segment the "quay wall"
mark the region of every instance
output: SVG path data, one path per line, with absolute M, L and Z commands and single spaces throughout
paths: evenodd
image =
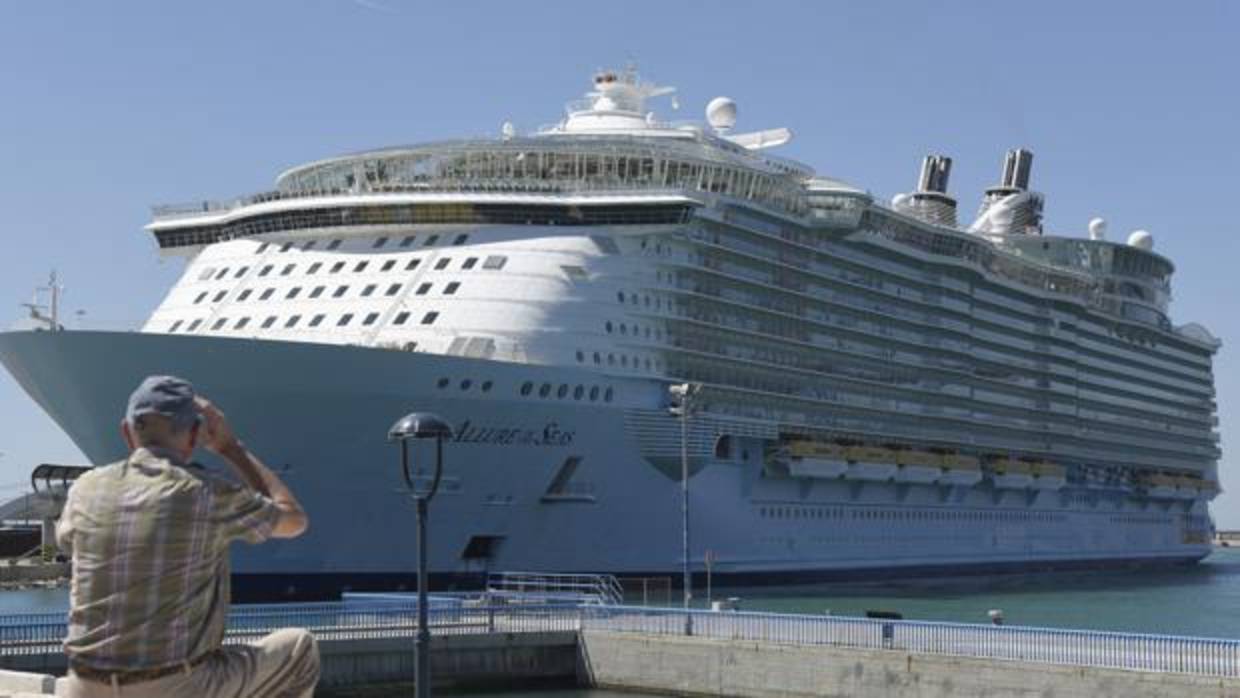
M 543 680 L 574 680 L 578 664 L 578 635 L 575 631 L 548 632 L 500 633 L 431 637 L 431 672 L 435 684 L 502 684 L 512 682 Z M 319 640 L 322 669 L 320 686 L 326 688 L 359 686 L 398 682 L 411 682 L 415 676 L 413 640 L 409 638 L 374 638 L 347 640 Z
M 23 562 L 19 564 L 0 563 L 0 586 L 13 586 L 40 582 L 65 581 L 69 579 L 70 572 L 69 563 L 61 563 Z
M 498 633 L 431 637 L 431 671 L 436 684 L 495 685 L 531 681 L 575 681 L 578 664 L 578 634 L 574 631 L 550 631 L 546 632 Z M 321 672 L 320 687 L 328 690 L 413 681 L 415 675 L 413 639 L 406 637 L 373 637 L 348 639 L 320 639 Z M 52 695 L 51 685 L 67 670 L 65 655 L 61 652 L 45 652 L 4 658 L 4 664 L 9 670 L 0 670 L 0 696 L 7 696 L 13 691 Z
M 796 697 L 849 698 L 960 698 L 972 696 L 990 698 L 1240 698 L 1240 679 L 935 655 L 922 655 L 886 649 L 857 649 L 823 646 L 801 646 L 745 641 L 588 630 L 581 631 L 579 681 L 594 687 L 688 696 L 734 696 L 740 698 L 792 698 Z

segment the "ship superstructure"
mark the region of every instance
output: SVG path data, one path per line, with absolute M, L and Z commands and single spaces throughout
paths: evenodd
M 1123 243 L 1108 241 L 1101 220 L 1082 238 L 1043 234 L 1043 196 L 1030 190 L 1032 152 L 1011 150 L 974 223 L 962 228 L 948 185 L 950 158 L 927 157 L 916 190 L 885 204 L 858 188 L 768 152 L 792 137 L 785 128 L 735 134 L 736 104 L 721 97 L 710 104 L 707 124 L 664 124 L 646 109 L 648 99 L 671 93 L 625 72 L 600 72 L 589 95 L 557 125 L 524 136 L 505 123 L 499 137 L 383 149 L 311 163 L 281 173 L 273 191 L 234 201 L 157 208 L 149 229 L 164 254 L 185 257 L 186 272 L 135 337 L 69 332 L 0 335 L 0 358 L 94 461 L 112 459 L 120 448 L 101 426 L 81 424 L 81 403 L 109 404 L 154 362 L 196 380 L 222 404 L 243 403 L 242 415 L 330 522 L 277 561 L 247 557 L 237 569 L 268 581 L 304 576 L 314 586 L 380 584 L 408 574 L 411 551 L 394 554 L 371 537 L 408 524 L 402 499 L 382 493 L 384 445 L 343 428 L 375 433 L 406 407 L 440 412 L 456 424 L 457 468 L 432 564 L 441 574 L 507 567 L 657 573 L 677 568 L 680 425 L 668 411 L 668 385 L 689 381 L 703 385 L 688 437 L 698 558 L 710 553 L 720 573 L 769 579 L 881 570 L 956 570 L 1198 559 L 1208 552 L 1208 501 L 1218 493 L 1218 448 L 1211 360 L 1220 343 L 1198 324 L 1174 326 L 1167 315 L 1173 266 L 1141 231 Z M 121 348 L 128 361 L 103 384 L 64 360 Z M 267 416 L 296 412 L 295 430 Z M 346 443 L 326 448 L 313 442 L 332 434 Z

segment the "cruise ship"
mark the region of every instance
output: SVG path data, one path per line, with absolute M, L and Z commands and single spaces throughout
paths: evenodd
M 162 255 L 184 259 L 184 273 L 138 332 L 31 330 L 0 333 L 0 362 L 96 465 L 125 455 L 117 427 L 129 391 L 148 373 L 181 374 L 223 407 L 251 447 L 285 478 L 310 512 L 313 527 L 303 538 L 234 550 L 238 598 L 305 598 L 414 584 L 414 511 L 387 428 L 406 412 L 431 411 L 451 423 L 441 491 L 431 506 L 429 559 L 436 582 L 512 569 L 674 576 L 682 565 L 681 476 L 687 461 L 692 568 L 728 582 L 755 583 L 1191 563 L 1209 554 L 1220 452 L 1211 359 L 1221 344 L 1199 323 L 1174 324 L 1168 315 L 1173 268 L 1144 230 L 1111 242 L 1101 218 L 1071 236 L 1043 232 L 1043 196 L 1030 188 L 1032 152 L 1010 150 L 974 221 L 962 223 L 948 185 L 950 157 L 927 155 L 913 191 L 888 200 L 772 152 L 793 136 L 784 128 L 738 132 L 735 101 L 711 100 L 701 123 L 660 121 L 650 104 L 672 92 L 622 70 L 601 72 L 559 123 L 524 134 L 505 122 L 493 137 L 386 148 L 299 165 L 277 176 L 273 190 L 230 201 L 155 207 L 148 231 Z M 689 404 L 678 404 L 669 388 L 693 384 Z

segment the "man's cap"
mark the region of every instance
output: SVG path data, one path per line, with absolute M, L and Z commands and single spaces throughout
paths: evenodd
M 132 424 L 137 417 L 150 414 L 160 415 L 171 420 L 176 429 L 184 429 L 193 425 L 199 417 L 199 412 L 195 404 L 195 391 L 189 382 L 175 376 L 148 376 L 130 396 L 126 413 L 126 420 Z

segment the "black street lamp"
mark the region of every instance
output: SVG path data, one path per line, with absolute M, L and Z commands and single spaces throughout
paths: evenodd
M 682 544 L 683 606 L 686 612 L 685 627 L 685 635 L 692 635 L 692 620 L 689 612 L 692 595 L 692 585 L 690 561 L 689 475 L 688 448 L 688 419 L 697 408 L 696 401 L 703 386 L 698 382 L 669 385 L 668 390 L 673 402 L 669 410 L 672 415 L 680 417 L 681 435 L 681 490 Z
M 428 504 L 437 492 L 442 474 L 443 440 L 452 437 L 452 429 L 443 419 L 432 413 L 418 413 L 406 414 L 389 429 L 388 440 L 400 442 L 402 474 L 416 503 L 417 513 L 418 582 L 417 631 L 415 638 L 415 686 L 417 698 L 430 698 L 430 663 L 429 658 L 430 636 L 428 624 L 428 572 L 426 535 Z M 435 470 L 428 487 L 424 477 L 412 477 L 409 465 L 408 439 L 436 439 Z

